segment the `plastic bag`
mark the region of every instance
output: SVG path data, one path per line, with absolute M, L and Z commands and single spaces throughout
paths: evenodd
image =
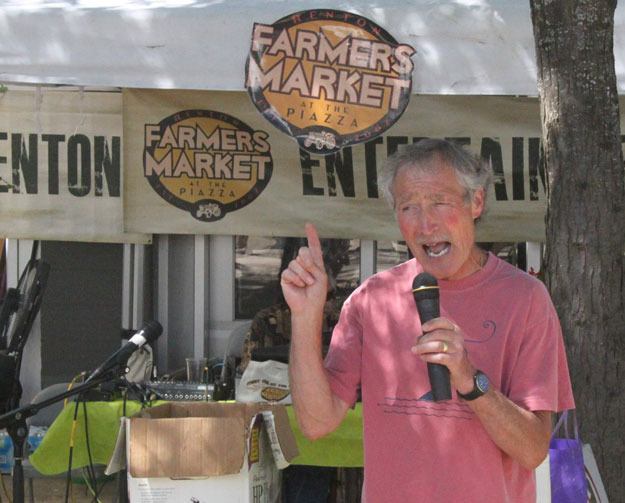
M 549 449 L 552 503 L 586 503 L 588 500 L 582 443 L 579 438 L 577 422 L 574 410 L 571 419 L 568 411 L 563 411 L 553 431 Z M 573 434 L 569 432 L 569 423 L 573 423 Z M 563 430 L 562 436 L 557 436 L 562 428 Z

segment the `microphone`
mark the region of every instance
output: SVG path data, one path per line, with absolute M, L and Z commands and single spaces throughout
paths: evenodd
M 424 272 L 416 276 L 413 281 L 412 288 L 414 298 L 421 322 L 423 324 L 430 320 L 440 316 L 439 301 L 439 289 L 436 278 L 428 273 Z M 445 365 L 431 363 L 427 362 L 428 373 L 434 401 L 442 401 L 451 399 L 451 391 L 449 370 Z
M 159 322 L 154 320 L 146 323 L 144 327 L 135 333 L 126 344 L 116 351 L 86 379 L 86 383 L 118 366 L 125 366 L 128 360 L 132 354 L 146 343 L 150 343 L 157 339 L 161 334 L 163 329 Z

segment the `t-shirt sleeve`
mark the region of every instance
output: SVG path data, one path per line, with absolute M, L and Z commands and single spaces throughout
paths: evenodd
M 536 411 L 540 410 L 557 411 L 574 408 L 574 403 L 561 327 L 554 307 L 544 285 L 540 285 L 532 295 L 530 314 L 510 381 L 510 388 L 507 394 L 511 400 L 529 410 Z
M 344 304 L 338 322 L 333 331 L 329 350 L 324 363 L 332 392 L 352 407 L 357 399 L 361 376 L 362 336 L 362 328 L 356 299 L 353 294 Z

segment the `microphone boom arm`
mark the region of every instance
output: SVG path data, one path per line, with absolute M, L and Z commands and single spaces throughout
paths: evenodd
M 112 380 L 114 374 L 111 372 L 100 376 L 87 383 L 83 383 L 68 390 L 43 401 L 29 404 L 16 409 L 7 413 L 0 415 L 0 429 L 7 428 L 16 422 L 28 419 L 36 414 L 43 408 L 70 397 L 77 395 L 94 388 L 105 382 Z
M 26 405 L 13 410 L 4 414 L 0 415 L 0 429 L 6 428 L 14 444 L 14 457 L 15 463 L 13 469 L 13 499 L 14 503 L 24 503 L 24 475 L 22 462 L 24 455 L 24 449 L 26 438 L 28 434 L 28 428 L 26 420 L 36 414 L 39 410 L 71 396 L 78 395 L 103 383 L 114 379 L 116 372 L 110 371 L 87 383 L 83 383 L 73 388 L 43 401 Z

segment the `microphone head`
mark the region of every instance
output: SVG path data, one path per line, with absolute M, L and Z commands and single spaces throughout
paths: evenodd
M 413 279 L 412 290 L 416 302 L 423 299 L 439 299 L 439 289 L 437 279 L 427 272 L 422 272 Z
M 150 343 L 157 339 L 162 333 L 163 329 L 162 325 L 156 320 L 148 321 L 140 331 L 141 335 L 146 339 L 146 342 Z

